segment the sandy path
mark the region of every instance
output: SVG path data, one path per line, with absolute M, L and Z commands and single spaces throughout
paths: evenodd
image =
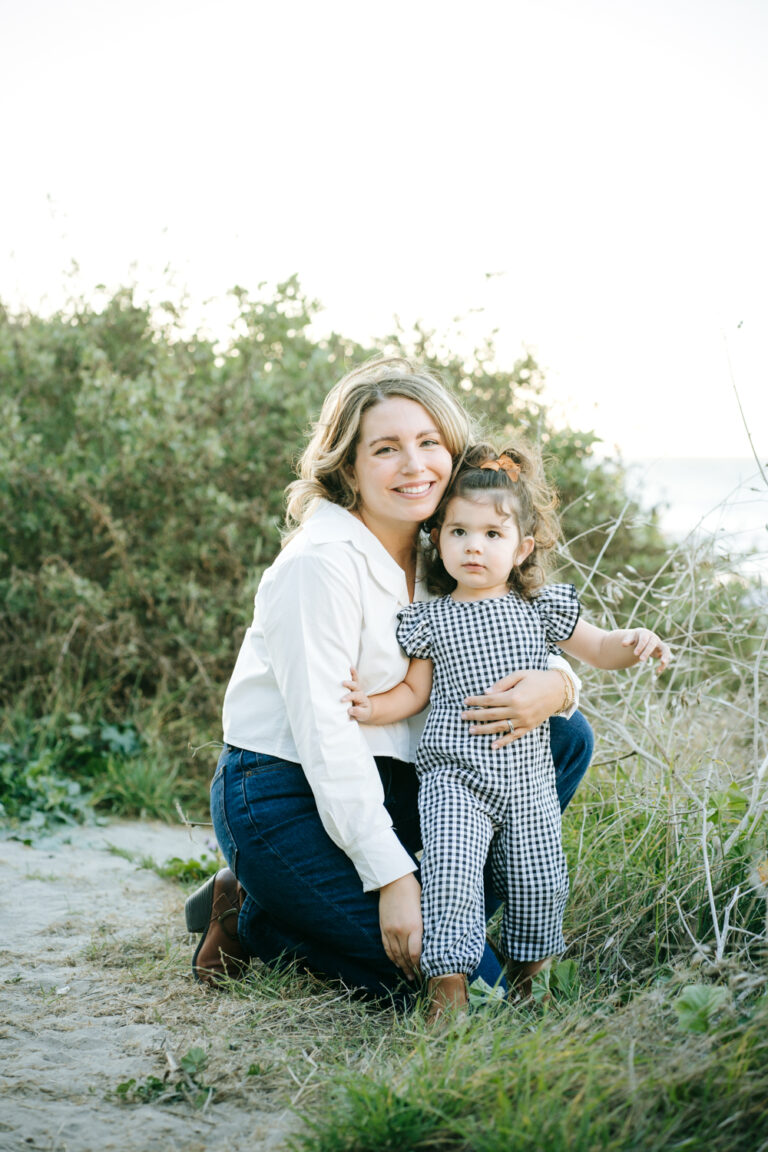
M 122 823 L 70 832 L 72 843 L 50 840 L 29 847 L 10 839 L 0 844 L 0 1150 L 44 1149 L 48 1152 L 105 1152 L 110 1149 L 192 1152 L 255 1152 L 282 1147 L 287 1131 L 297 1123 L 246 1071 L 259 1050 L 243 1002 L 202 989 L 189 976 L 190 951 L 179 888 L 109 850 L 109 844 L 162 863 L 172 856 L 199 857 L 205 837 L 194 844 L 186 830 L 145 823 Z M 204 1111 L 188 1102 L 124 1104 L 114 1093 L 117 1087 L 133 1078 L 140 1086 L 154 1076 L 160 1081 L 191 1047 L 203 1047 L 209 1061 L 199 1080 L 215 1089 Z

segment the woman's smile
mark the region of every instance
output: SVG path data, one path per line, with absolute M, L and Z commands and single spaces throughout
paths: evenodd
M 426 482 L 418 485 L 400 486 L 394 489 L 402 495 L 419 497 L 425 494 L 434 487 L 434 482 Z

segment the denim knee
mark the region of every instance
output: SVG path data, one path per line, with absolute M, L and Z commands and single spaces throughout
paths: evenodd
M 577 710 L 570 719 L 556 716 L 550 719 L 550 746 L 555 766 L 556 786 L 561 812 L 565 810 L 590 765 L 594 744 L 594 737 L 591 727 L 582 714 Z

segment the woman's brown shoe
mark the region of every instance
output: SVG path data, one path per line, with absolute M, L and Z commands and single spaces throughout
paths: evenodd
M 196 980 L 215 987 L 226 978 L 240 978 L 247 963 L 247 955 L 240 942 L 237 929 L 238 916 L 246 893 L 229 868 L 221 870 L 188 898 L 185 904 L 187 931 L 203 933 L 192 960 L 192 969 Z
M 447 1014 L 453 1017 L 460 1015 L 468 1008 L 469 999 L 467 975 L 460 973 L 453 973 L 430 978 L 427 987 L 429 1006 L 426 1020 L 427 1026 L 433 1026 Z

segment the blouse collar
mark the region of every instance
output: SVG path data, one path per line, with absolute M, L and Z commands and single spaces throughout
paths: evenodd
M 351 512 L 332 502 L 322 499 L 317 509 L 301 528 L 307 540 L 314 544 L 345 542 L 351 544 L 364 558 L 372 577 L 391 594 L 395 596 L 405 605 L 409 602 L 405 572 L 399 566 L 378 538 Z M 423 577 L 423 565 L 420 553 L 417 562 L 417 591 L 415 599 L 419 599 L 418 582 Z

